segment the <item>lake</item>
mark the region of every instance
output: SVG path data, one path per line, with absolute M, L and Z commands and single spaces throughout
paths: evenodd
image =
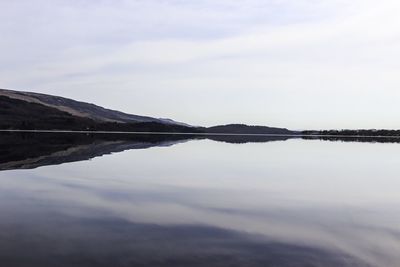
M 400 144 L 378 140 L 327 140 L 280 137 L 260 137 L 216 136 L 212 137 L 174 136 L 55 134 L 25 134 L 7 133 L 0 135 L 0 266 L 90 266 L 285 266 L 400 266 Z

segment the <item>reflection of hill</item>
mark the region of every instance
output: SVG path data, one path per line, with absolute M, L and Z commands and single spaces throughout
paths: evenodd
M 239 144 L 246 143 L 258 143 L 276 141 L 287 141 L 285 140 L 296 138 L 296 137 L 287 136 L 283 136 L 275 135 L 277 136 L 269 135 L 271 136 L 255 135 L 211 135 L 207 136 L 207 139 L 222 142 Z
M 30 169 L 42 166 L 62 164 L 63 163 L 87 160 L 107 154 L 133 149 L 143 149 L 158 146 L 168 146 L 187 139 L 187 137 L 183 136 L 153 135 L 114 135 L 98 134 L 92 135 L 68 133 L 61 134 L 39 133 L 41 134 L 25 133 L 2 133 L 0 136 L 0 170 L 21 169 Z
M 242 136 L 236 135 L 224 136 L 220 135 L 206 136 L 180 135 L 158 135 L 122 134 L 92 134 L 70 133 L 13 133 L 0 133 L 0 170 L 23 169 L 32 169 L 42 166 L 55 165 L 70 162 L 82 161 L 108 154 L 134 149 L 144 149 L 157 146 L 168 146 L 193 139 L 208 139 L 221 142 L 235 143 L 282 141 L 287 140 L 289 137 L 275 136 Z
M 152 134 L 150 135 L 132 134 L 99 134 L 65 133 L 6 133 L 0 133 L 0 170 L 23 169 L 30 169 L 42 166 L 55 165 L 70 162 L 82 161 L 108 154 L 134 149 L 144 149 L 159 146 L 169 146 L 178 143 L 193 140 L 207 139 L 219 142 L 223 142 L 235 144 L 283 141 L 294 138 L 306 140 L 322 140 L 331 141 L 354 142 L 400 143 L 400 138 L 357 137 L 319 136 L 304 136 L 300 137 L 288 136 L 236 135 L 163 135 Z

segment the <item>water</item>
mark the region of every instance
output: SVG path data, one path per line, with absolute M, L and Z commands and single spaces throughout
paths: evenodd
M 112 136 L 37 134 L 3 134 L 0 143 L 0 266 L 7 266 L 278 266 L 400 266 L 400 144 L 394 143 L 329 141 L 280 138 L 238 139 L 216 137 L 212 140 L 201 137 Z

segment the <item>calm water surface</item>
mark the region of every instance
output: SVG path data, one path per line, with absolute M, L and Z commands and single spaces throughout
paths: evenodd
M 0 145 L 3 150 L 0 167 L 0 266 L 260 266 L 400 266 L 400 144 L 387 143 L 334 142 L 328 141 L 293 139 L 241 144 L 204 140 L 106 140 L 81 143 L 69 140 L 74 145 L 61 145 L 50 142 L 49 148 L 38 147 L 40 140 L 33 146 L 31 140 L 38 137 L 27 136 L 28 144 L 7 146 Z

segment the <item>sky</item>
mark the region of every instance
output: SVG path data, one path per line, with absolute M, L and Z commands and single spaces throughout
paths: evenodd
M 230 123 L 284 127 L 292 129 L 400 128 L 400 18 L 400 1 L 393 0 L 193 0 L 0 0 L 0 88 L 47 93 L 71 98 L 134 114 L 173 119 L 195 125 L 207 126 Z

